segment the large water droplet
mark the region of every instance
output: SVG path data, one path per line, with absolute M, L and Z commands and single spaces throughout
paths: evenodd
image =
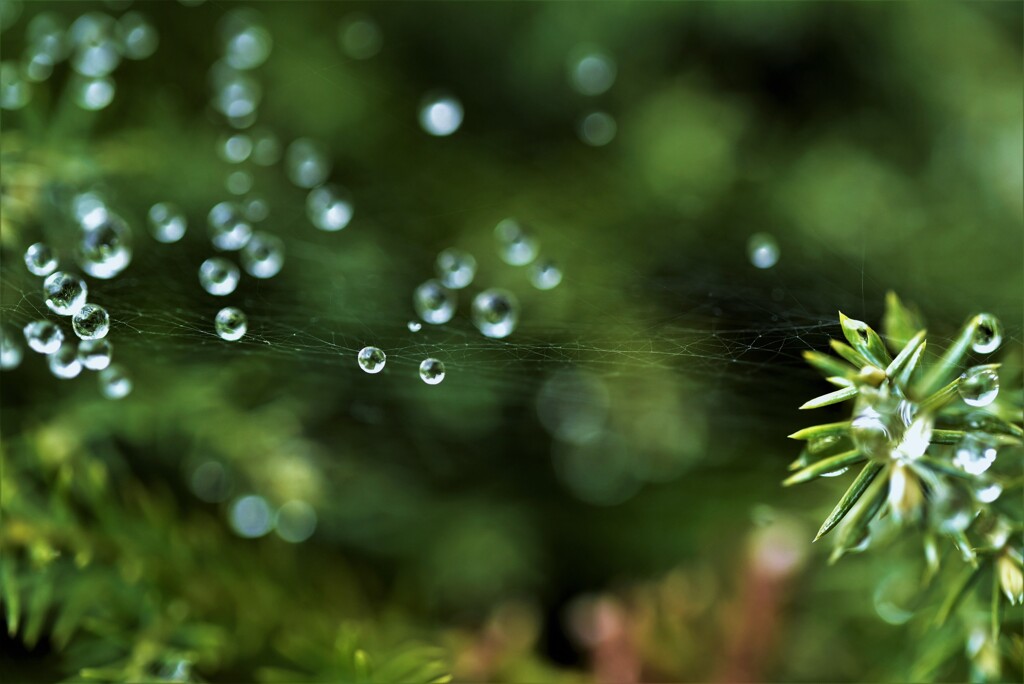
M 87 302 L 88 290 L 86 283 L 80 278 L 62 271 L 57 271 L 48 276 L 43 283 L 43 288 L 46 304 L 50 310 L 59 315 L 72 316 Z
M 426 97 L 421 106 L 419 116 L 420 125 L 428 133 L 435 136 L 447 136 L 453 134 L 461 126 L 463 119 L 463 109 L 459 100 L 453 96 L 439 93 L 435 93 Z
M 500 221 L 495 228 L 494 233 L 498 246 L 498 252 L 503 261 L 514 266 L 524 265 L 533 261 L 537 257 L 538 247 L 536 241 L 525 227 L 517 220 L 510 218 Z
M 342 188 L 329 184 L 311 190 L 307 197 L 307 215 L 314 226 L 321 230 L 332 232 L 344 229 L 349 223 L 353 215 L 353 205 L 349 193 Z
M 988 354 L 993 352 L 998 349 L 1002 341 L 1002 325 L 998 318 L 991 314 L 987 313 L 981 313 L 975 319 L 975 330 L 972 342 L 972 348 L 974 352 L 981 354 Z
M 41 320 L 28 323 L 23 330 L 24 336 L 29 347 L 35 352 L 48 355 L 58 351 L 64 339 L 63 332 L 53 322 Z
M 284 244 L 280 238 L 265 232 L 256 232 L 242 249 L 240 254 L 243 267 L 253 277 L 264 279 L 273 277 L 283 268 L 284 254 Z
M 236 341 L 241 339 L 245 334 L 247 330 L 247 318 L 244 312 L 235 307 L 224 307 L 216 314 L 215 321 L 215 329 L 219 337 L 227 341 Z
M 238 250 L 245 246 L 252 236 L 252 227 L 245 218 L 242 209 L 235 202 L 221 202 L 214 206 L 208 214 L 208 223 L 210 239 L 214 247 L 220 250 L 229 251 Z
M 443 381 L 446 373 L 444 364 L 436 358 L 427 358 L 422 361 L 419 366 L 419 375 L 423 382 L 429 385 L 437 385 Z
M 26 266 L 31 273 L 38 276 L 47 276 L 53 273 L 56 269 L 58 265 L 58 260 L 55 252 L 47 245 L 40 242 L 29 246 L 25 252 L 24 259 Z
M 240 280 L 240 273 L 238 267 L 227 259 L 212 257 L 203 262 L 199 270 L 199 280 L 204 290 L 213 295 L 224 296 L 234 292 Z
M 104 339 L 97 340 L 83 340 L 79 343 L 77 354 L 79 360 L 86 369 L 96 371 L 102 370 L 106 368 L 110 365 L 112 357 L 112 346 L 108 340 Z
M 967 433 L 961 440 L 957 446 L 953 461 L 954 465 L 972 475 L 980 475 L 989 469 L 996 459 L 997 455 L 997 446 L 995 441 L 984 433 Z
M 183 212 L 175 204 L 167 202 L 160 202 L 152 206 L 148 213 L 148 219 L 150 231 L 154 239 L 162 243 L 173 243 L 179 241 L 185 234 L 187 227 L 187 220 Z
M 70 343 L 62 343 L 54 353 L 50 354 L 47 358 L 48 365 L 53 376 L 60 379 L 70 379 L 78 376 L 82 370 L 82 364 L 78 358 L 76 345 Z
M 98 374 L 98 379 L 101 393 L 107 398 L 115 400 L 123 398 L 130 394 L 133 388 L 133 384 L 130 376 L 125 368 L 118 364 L 112 364 Z
M 87 302 L 73 317 L 72 322 L 75 333 L 81 340 L 95 340 L 103 338 L 108 334 L 110 322 L 108 313 L 104 308 Z
M 292 142 L 287 149 L 285 159 L 286 172 L 292 183 L 299 187 L 310 189 L 323 184 L 326 180 L 331 169 L 331 161 L 325 149 L 318 143 L 306 138 L 301 138 Z
M 779 248 L 777 242 L 771 235 L 764 233 L 756 233 L 749 238 L 747 247 L 749 259 L 754 266 L 761 269 L 767 269 L 773 267 L 777 262 L 779 258 Z
M 998 395 L 999 389 L 999 378 L 996 369 L 983 366 L 978 366 L 967 370 L 961 377 L 957 389 L 964 402 L 970 406 L 977 407 L 984 407 L 994 402 Z
M 358 353 L 357 358 L 358 364 L 363 371 L 370 374 L 375 374 L 380 372 L 384 369 L 386 361 L 386 354 L 380 349 L 373 346 L 368 346 L 361 349 Z
M 473 280 L 475 276 L 477 265 L 475 258 L 469 253 L 453 248 L 448 248 L 439 253 L 436 260 L 436 270 L 438 277 L 447 288 L 460 289 L 469 285 Z
M 480 293 L 474 298 L 472 306 L 472 319 L 477 328 L 487 337 L 499 339 L 509 336 L 515 329 L 518 319 L 518 304 L 514 296 L 509 292 L 497 289 L 489 289 Z
M 443 286 L 439 281 L 431 279 L 418 286 L 414 292 L 413 297 L 414 308 L 418 316 L 424 321 L 431 324 L 444 324 L 451 320 L 455 312 L 457 300 L 455 292 Z

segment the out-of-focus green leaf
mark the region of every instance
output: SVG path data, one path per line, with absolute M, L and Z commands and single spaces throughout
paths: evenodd
M 886 296 L 886 304 L 882 322 L 882 330 L 886 341 L 893 352 L 897 352 L 904 348 L 907 343 L 922 326 L 922 321 L 920 316 L 917 312 L 912 310 L 903 303 L 895 292 L 889 291 Z

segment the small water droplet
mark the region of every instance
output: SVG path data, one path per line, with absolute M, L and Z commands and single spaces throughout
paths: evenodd
M 570 57 L 569 66 L 569 81 L 576 91 L 583 95 L 592 96 L 606 92 L 613 84 L 616 78 L 617 68 L 615 62 L 610 55 L 596 48 L 589 46 L 578 46 Z
M 111 72 L 120 64 L 122 48 L 117 24 L 111 16 L 97 12 L 87 12 L 74 21 L 68 31 L 69 42 L 72 47 L 71 65 L 76 72 L 87 77 L 97 78 L 105 76 Z
M 531 268 L 530 273 L 530 279 L 533 286 L 540 290 L 550 290 L 556 287 L 561 283 L 563 275 L 560 267 L 553 261 L 549 259 L 544 259 L 536 262 Z
M 8 110 L 17 110 L 26 106 L 31 100 L 32 91 L 30 85 L 23 76 L 20 68 L 15 62 L 7 61 L 0 63 L 0 108 Z
M 961 397 L 966 404 L 973 407 L 984 407 L 994 402 L 998 395 L 999 389 L 999 378 L 996 369 L 983 366 L 977 366 L 967 370 L 962 376 L 957 387 Z
M 86 274 L 99 279 L 110 279 L 115 277 L 131 264 L 133 253 L 131 242 L 131 231 L 127 223 L 117 214 L 107 211 L 101 212 L 93 211 L 83 220 L 81 238 L 76 256 L 82 269 Z
M 243 267 L 252 276 L 263 279 L 270 278 L 280 272 L 284 261 L 284 244 L 280 238 L 265 232 L 256 232 L 249 241 L 242 249 L 240 254 Z
M 74 314 L 72 321 L 75 333 L 81 340 L 95 340 L 104 338 L 109 333 L 110 322 L 109 315 L 104 308 L 94 304 L 87 303 Z
M 133 384 L 130 376 L 125 368 L 118 364 L 112 364 L 105 369 L 99 372 L 98 377 L 101 394 L 107 398 L 116 400 L 123 398 L 130 394 L 133 388 Z
M 221 139 L 218 146 L 218 152 L 222 159 L 232 164 L 239 164 L 247 160 L 253 152 L 253 145 L 252 140 L 248 134 L 237 133 Z
M 600 111 L 590 113 L 583 117 L 578 126 L 578 135 L 583 142 L 594 147 L 600 147 L 609 144 L 614 138 L 617 132 L 617 125 L 615 120 L 610 114 Z
M 123 47 L 123 53 L 126 58 L 134 60 L 141 60 L 150 57 L 157 49 L 159 42 L 159 35 L 146 16 L 138 12 L 131 11 L 122 15 L 118 21 Z
M 425 322 L 436 325 L 447 323 L 454 316 L 457 300 L 455 292 L 443 286 L 439 281 L 431 279 L 418 286 L 414 292 L 413 297 L 414 308 L 418 316 Z
M 299 500 L 291 500 L 282 505 L 276 514 L 275 523 L 275 531 L 282 540 L 291 543 L 300 543 L 312 536 L 317 524 L 317 517 L 314 509 L 306 502 Z
M 184 214 L 177 205 L 167 202 L 160 202 L 152 206 L 148 213 L 148 222 L 151 234 L 159 242 L 168 244 L 179 241 L 185 234 L 187 227 L 187 220 Z
M 1002 495 L 1003 487 L 998 483 L 988 483 L 980 486 L 975 489 L 975 498 L 982 503 L 993 503 Z
M 337 186 L 328 184 L 314 189 L 308 194 L 306 204 L 308 217 L 315 227 L 324 231 L 333 232 L 345 228 L 351 220 L 353 215 L 353 206 L 349 192 Z
M 331 170 L 331 162 L 325 149 L 318 143 L 306 138 L 301 138 L 292 142 L 287 149 L 285 159 L 286 172 L 292 183 L 299 187 L 310 189 L 317 187 L 325 182 Z
M 225 61 L 233 68 L 243 70 L 253 69 L 264 63 L 270 54 L 273 42 L 270 32 L 266 29 L 259 14 L 252 9 L 234 9 L 225 15 L 220 26 Z
M 436 260 L 436 270 L 438 277 L 447 288 L 460 289 L 470 285 L 475 276 L 477 264 L 475 258 L 469 253 L 453 248 L 448 248 L 439 253 Z
M 62 271 L 57 271 L 48 276 L 43 283 L 43 289 L 46 303 L 49 309 L 59 315 L 70 316 L 75 314 L 86 302 L 88 294 L 88 289 L 86 284 L 81 278 Z
M 480 293 L 474 298 L 472 306 L 472 318 L 475 325 L 486 337 L 498 339 L 508 337 L 514 330 L 518 321 L 519 308 L 516 298 L 509 292 L 497 289 L 489 289 Z
M 82 364 L 78 358 L 76 345 L 69 343 L 65 343 L 60 345 L 58 349 L 47 357 L 48 365 L 53 376 L 60 379 L 70 379 L 78 376 L 82 370 Z
M 113 101 L 116 91 L 116 84 L 110 76 L 88 77 L 76 74 L 71 77 L 69 85 L 75 104 L 82 109 L 89 111 L 98 111 L 104 109 Z
M 27 248 L 24 256 L 25 265 L 31 273 L 38 276 L 48 276 L 54 272 L 58 265 L 58 260 L 55 252 L 47 245 L 40 242 L 32 245 Z
M 212 295 L 223 296 L 230 294 L 236 289 L 240 279 L 240 273 L 238 267 L 226 259 L 218 257 L 212 257 L 203 262 L 199 270 L 199 281 L 203 288 Z
M 224 251 L 233 251 L 242 249 L 252 236 L 252 227 L 245 218 L 240 206 L 233 202 L 220 202 L 212 208 L 208 214 L 208 223 L 210 239 L 216 249 Z
M 427 96 L 420 107 L 419 121 L 422 128 L 428 133 L 435 136 L 447 136 L 456 132 L 463 122 L 463 109 L 460 101 L 452 95 L 436 93 Z
M 263 497 L 255 495 L 247 495 L 236 500 L 231 507 L 229 515 L 231 526 L 238 535 L 245 538 L 260 538 L 270 532 L 273 524 L 273 516 L 269 505 Z
M 376 22 L 367 15 L 360 13 L 354 13 L 344 18 L 341 23 L 339 31 L 339 41 L 343 52 L 350 58 L 360 60 L 368 59 L 379 53 L 382 45 L 382 34 Z
M 64 339 L 64 335 L 60 328 L 50 321 L 41 320 L 28 323 L 23 330 L 24 336 L 29 347 L 35 352 L 48 355 L 58 351 Z
M 429 385 L 437 385 L 443 381 L 446 373 L 444 364 L 436 358 L 427 358 L 422 361 L 419 366 L 419 375 L 423 382 Z
M 760 269 L 767 269 L 773 267 L 777 262 L 779 258 L 779 248 L 775 238 L 766 233 L 756 233 L 749 238 L 747 247 L 749 259 L 754 266 Z
M 0 369 L 5 370 L 12 370 L 18 367 L 23 359 L 23 348 L 19 338 L 14 330 L 5 324 L 0 324 Z
M 245 334 L 247 330 L 247 318 L 244 312 L 235 307 L 224 307 L 215 315 L 215 329 L 218 336 L 227 341 L 236 341 L 241 339 Z
M 106 368 L 110 365 L 112 358 L 112 345 L 107 339 L 99 339 L 97 340 L 82 340 L 78 346 L 77 355 L 79 360 L 86 369 L 96 371 L 102 370 Z
M 419 321 L 410 320 L 407 324 L 408 330 L 413 333 L 418 332 L 422 329 L 422 325 Z
M 498 244 L 499 255 L 505 263 L 516 266 L 528 264 L 536 258 L 538 250 L 537 242 L 523 225 L 515 219 L 507 218 L 498 223 L 494 231 L 495 237 Z
M 972 475 L 980 475 L 987 471 L 995 461 L 997 456 L 997 446 L 993 439 L 983 433 L 967 433 L 961 440 L 957 446 L 953 461 L 954 465 Z
M 370 374 L 375 374 L 381 372 L 384 368 L 386 361 L 386 354 L 380 349 L 373 346 L 368 346 L 363 348 L 359 351 L 357 356 L 358 364 L 363 371 Z
M 1001 344 L 1002 340 L 1002 325 L 998 318 L 991 314 L 987 313 L 981 313 L 975 319 L 975 330 L 972 342 L 972 348 L 974 352 L 981 354 L 988 354 L 997 350 Z

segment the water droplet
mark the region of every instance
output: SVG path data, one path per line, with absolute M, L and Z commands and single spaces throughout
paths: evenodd
M 374 374 L 381 372 L 384 368 L 386 361 L 386 355 L 381 349 L 372 346 L 368 346 L 361 349 L 358 353 L 357 358 L 360 368 L 367 373 Z
M 223 160 L 233 164 L 239 164 L 247 160 L 252 153 L 253 149 L 252 139 L 248 135 L 239 133 L 227 137 L 221 140 L 218 149 L 219 154 Z
M 993 352 L 1001 346 L 1002 338 L 1002 325 L 998 318 L 991 314 L 987 313 L 981 313 L 975 319 L 976 326 L 972 343 L 973 351 L 980 354 L 988 354 Z
M 70 343 L 65 343 L 60 345 L 58 349 L 47 357 L 47 361 L 52 375 L 57 378 L 62 379 L 70 379 L 78 376 L 82 370 L 82 364 L 78 358 L 76 346 Z
M 252 235 L 252 228 L 245 218 L 241 208 L 235 202 L 221 202 L 214 206 L 208 214 L 208 223 L 210 239 L 215 248 L 225 251 L 233 251 L 241 249 L 250 239 Z
M 420 108 L 419 120 L 421 127 L 428 133 L 435 136 L 447 136 L 453 134 L 461 126 L 463 119 L 463 109 L 459 100 L 451 95 L 443 94 L 432 94 L 425 98 Z
M 997 483 L 988 483 L 977 487 L 974 491 L 976 499 L 982 503 L 993 503 L 1001 496 L 1003 489 L 1001 485 Z
M 975 366 L 962 374 L 958 386 L 958 391 L 965 404 L 974 407 L 984 407 L 994 402 L 999 393 L 999 378 L 996 369 L 983 366 Z
M 279 161 L 281 153 L 280 144 L 277 138 L 271 131 L 265 130 L 257 130 L 252 133 L 253 146 L 252 151 L 252 159 L 255 164 L 262 166 L 271 166 Z
M 0 324 L 0 369 L 5 370 L 13 370 L 19 366 L 23 357 L 23 348 L 19 339 L 15 332 L 7 324 Z
M 928 514 L 933 527 L 943 534 L 955 534 L 967 530 L 974 518 L 976 513 L 969 495 L 963 488 L 940 482 L 932 488 L 929 500 Z
M 240 273 L 238 267 L 226 259 L 218 257 L 212 257 L 203 262 L 199 270 L 199 281 L 205 291 L 216 296 L 224 296 L 232 293 L 236 289 L 240 279 Z
M 535 263 L 531 268 L 530 273 L 530 280 L 534 287 L 540 290 L 550 290 L 556 287 L 561 283 L 563 275 L 561 270 L 555 262 L 549 259 L 545 259 Z
M 210 80 L 214 93 L 212 101 L 213 107 L 226 116 L 233 125 L 239 128 L 245 128 L 247 123 L 251 123 L 261 99 L 262 91 L 259 82 L 247 75 L 234 69 L 223 63 L 217 63 L 211 68 Z
M 48 57 L 51 65 L 59 62 L 67 57 L 66 22 L 56 13 L 47 11 L 36 14 L 29 23 L 26 30 L 26 38 L 32 52 L 41 55 Z
M 243 267 L 253 277 L 265 279 L 275 276 L 283 268 L 284 254 L 284 245 L 281 239 L 271 234 L 257 231 L 242 249 L 240 254 Z
M 49 309 L 59 315 L 72 316 L 86 303 L 88 292 L 87 286 L 81 278 L 62 271 L 57 271 L 48 276 L 43 283 L 45 301 Z
M 285 159 L 286 172 L 292 183 L 299 187 L 310 189 L 317 187 L 325 182 L 330 172 L 332 164 L 325 149 L 318 143 L 306 138 L 301 138 L 292 142 L 287 149 Z
M 73 48 L 71 64 L 75 71 L 86 77 L 99 78 L 107 75 L 117 67 L 121 60 L 121 46 L 116 22 L 108 15 L 97 12 L 90 12 L 82 15 L 73 22 L 68 32 L 69 41 Z
M 476 295 L 472 305 L 472 318 L 475 325 L 486 337 L 500 339 L 509 336 L 515 329 L 518 319 L 518 304 L 515 297 L 509 292 L 497 289 L 488 289 Z
M 28 323 L 23 330 L 27 345 L 35 352 L 48 355 L 57 351 L 65 338 L 60 328 L 50 321 L 41 320 Z
M 33 82 L 44 82 L 52 75 L 54 64 L 54 60 L 48 53 L 41 51 L 36 51 L 30 46 L 23 59 L 23 64 L 22 71 L 26 79 Z
M 470 254 L 454 248 L 448 248 L 439 253 L 436 260 L 436 270 L 438 277 L 445 287 L 456 289 L 464 288 L 472 282 L 475 276 L 477 264 L 475 258 Z
M 596 147 L 607 145 L 613 140 L 617 132 L 617 125 L 615 120 L 609 113 L 598 111 L 587 114 L 579 123 L 578 132 L 580 139 L 587 144 Z
M 343 18 L 339 31 L 339 41 L 343 52 L 350 58 L 360 60 L 368 59 L 379 53 L 382 45 L 382 34 L 377 24 L 367 15 L 360 13 L 355 13 Z
M 110 76 L 96 77 L 84 77 L 76 74 L 72 76 L 69 88 L 73 95 L 75 104 L 86 111 L 98 111 L 107 107 L 113 100 L 116 90 L 116 84 Z
M 988 470 L 995 461 L 997 456 L 997 447 L 995 441 L 984 433 L 967 433 L 961 440 L 957 446 L 953 461 L 954 465 L 972 475 L 980 475 Z
M 162 243 L 173 243 L 179 241 L 185 234 L 187 227 L 187 220 L 183 212 L 174 204 L 167 202 L 160 202 L 152 206 L 148 213 L 148 221 L 151 234 L 158 241 Z
M 317 517 L 313 507 L 301 500 L 291 500 L 282 505 L 277 513 L 275 529 L 279 537 L 288 543 L 300 543 L 312 536 L 317 524 Z
M 95 340 L 104 338 L 108 334 L 110 321 L 107 311 L 98 305 L 87 303 L 73 316 L 72 322 L 75 333 L 81 340 Z
M 321 230 L 332 232 L 345 228 L 351 220 L 353 215 L 353 207 L 351 199 L 347 191 L 335 185 L 325 185 L 311 190 L 307 197 L 307 215 L 314 226 Z
M 445 367 L 443 363 L 435 358 L 427 358 L 422 361 L 419 366 L 419 376 L 427 385 L 436 385 L 442 382 L 445 377 Z
M 749 238 L 747 247 L 749 259 L 754 266 L 760 269 L 767 269 L 773 267 L 777 262 L 779 258 L 779 250 L 777 242 L 771 235 L 764 233 L 756 233 Z
M 228 175 L 225 182 L 225 187 L 232 195 L 243 195 L 251 190 L 253 183 L 253 177 L 249 172 L 242 170 L 237 170 Z
M 197 467 L 193 473 L 191 480 L 191 486 L 193 491 L 199 499 L 211 503 L 218 503 L 224 501 L 230 494 L 232 487 L 232 479 L 229 473 L 222 464 L 216 461 L 206 461 Z
M 425 322 L 436 325 L 446 323 L 451 320 L 455 312 L 457 300 L 455 292 L 445 287 L 438 280 L 432 279 L 423 283 L 416 288 L 413 295 L 414 308 L 418 316 Z
M 273 522 L 271 509 L 263 497 L 255 495 L 248 495 L 237 499 L 232 506 L 229 514 L 231 526 L 238 535 L 245 538 L 257 538 L 265 535 L 270 532 Z
M 261 16 L 256 12 L 248 9 L 236 9 L 227 13 L 221 21 L 221 36 L 223 41 L 225 60 L 234 69 L 248 70 L 258 67 L 267 59 L 271 51 L 273 42 L 270 33 L 262 24 Z
M 536 241 L 519 221 L 509 218 L 498 223 L 494 232 L 499 250 L 499 255 L 505 263 L 516 266 L 528 264 L 536 258 L 538 250 Z
M 105 203 L 100 196 L 92 192 L 85 192 L 74 196 L 71 201 L 71 213 L 81 226 L 88 228 L 94 228 L 106 221 L 109 213 Z
M 247 330 L 247 318 L 244 312 L 235 307 L 224 307 L 216 314 L 215 321 L 215 328 L 219 337 L 227 341 L 236 341 L 241 339 L 245 334 Z
M 30 85 L 23 76 L 22 72 L 18 65 L 13 62 L 8 61 L 0 63 L 0 108 L 8 110 L 17 110 L 23 108 L 30 102 L 32 93 Z
M 159 42 L 158 32 L 145 16 L 138 12 L 131 11 L 121 16 L 118 21 L 123 48 L 123 53 L 126 58 L 134 60 L 141 60 L 150 57 L 157 49 Z
M 98 373 L 98 378 L 100 390 L 104 397 L 115 400 L 123 398 L 130 394 L 133 388 L 133 384 L 130 376 L 125 368 L 118 364 L 113 364 Z
M 108 340 L 104 339 L 97 340 L 83 340 L 79 342 L 77 354 L 79 360 L 86 369 L 96 371 L 102 370 L 106 368 L 110 365 L 112 357 L 112 346 Z
M 40 242 L 32 245 L 27 248 L 24 257 L 25 263 L 29 271 L 33 274 L 39 276 L 47 276 L 53 273 L 56 269 L 58 265 L 58 260 L 55 252 L 47 245 Z
M 576 91 L 584 95 L 593 96 L 606 92 L 614 83 L 617 71 L 615 62 L 609 55 L 599 50 L 586 46 L 581 46 L 574 50 L 570 61 L 569 70 L 570 82 Z
M 244 199 L 241 204 L 245 218 L 251 222 L 259 222 L 265 220 L 269 214 L 269 206 L 266 200 L 260 196 L 256 195 L 251 195 Z
M 408 330 L 413 333 L 418 332 L 422 329 L 422 325 L 419 321 L 410 320 L 407 324 Z
M 118 215 L 108 211 L 101 220 L 92 221 L 98 212 L 89 213 L 89 220 L 83 222 L 81 238 L 76 256 L 83 271 L 90 276 L 101 279 L 111 279 L 120 274 L 131 262 L 133 253 L 131 243 L 131 230 L 125 221 Z

